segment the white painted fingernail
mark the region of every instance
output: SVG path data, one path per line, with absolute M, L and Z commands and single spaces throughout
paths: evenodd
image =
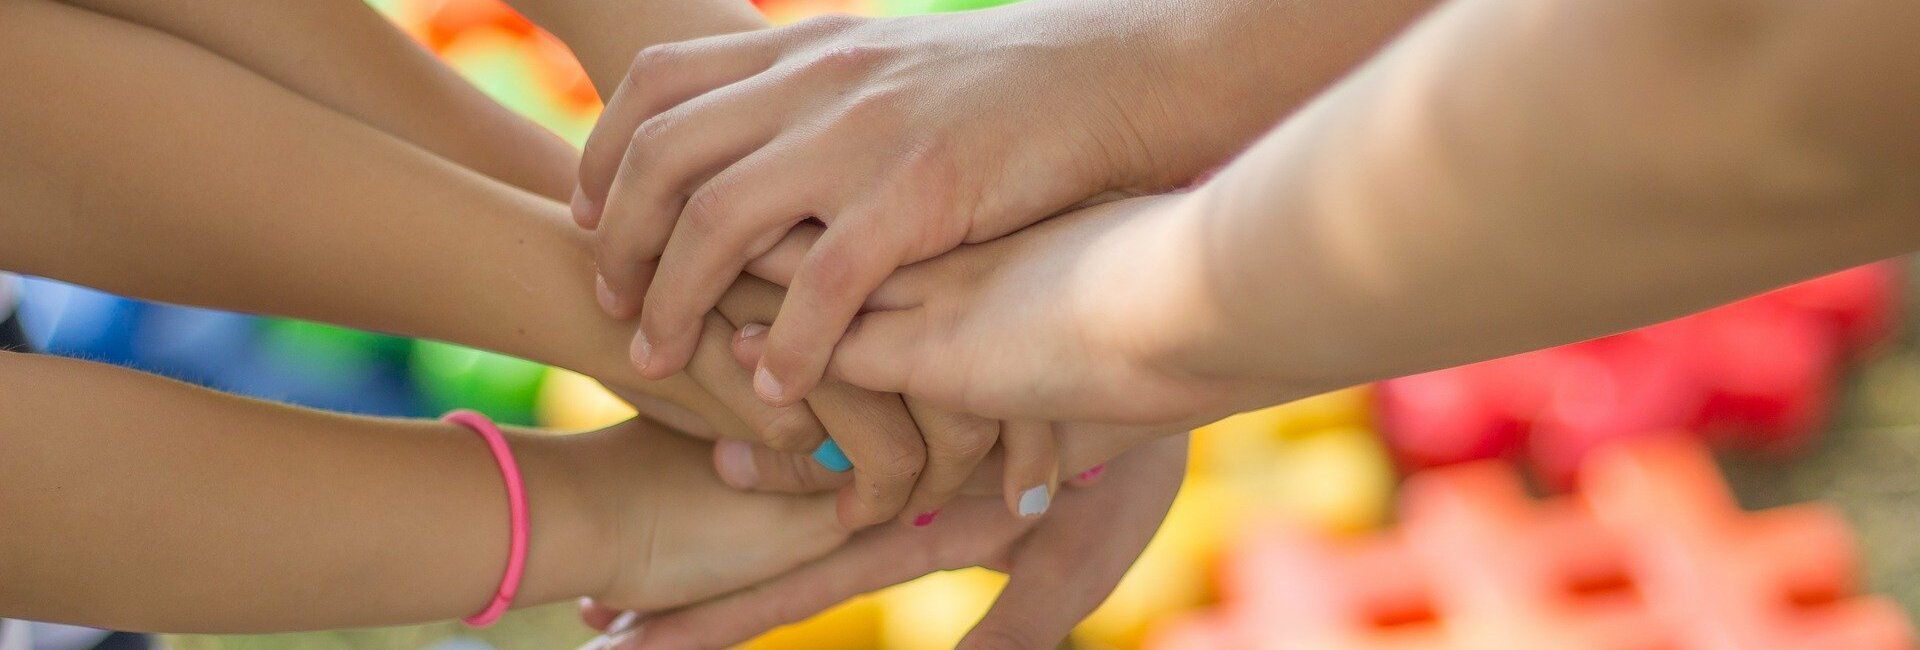
M 621 634 L 615 635 L 609 640 L 608 650 L 614 650 L 628 646 L 638 641 L 642 637 L 644 630 L 644 626 L 637 626 L 632 629 Z
M 627 611 L 622 613 L 611 622 L 605 633 L 610 636 L 616 636 L 635 628 L 640 618 L 638 611 Z
M 1046 485 L 1038 485 L 1023 491 L 1018 499 L 1018 507 L 1019 515 L 1023 517 L 1036 517 L 1044 514 L 1050 505 L 1050 495 Z
M 637 624 L 640 618 L 638 611 L 626 611 L 617 616 L 607 627 L 605 633 L 594 638 L 576 650 L 611 650 L 623 644 L 639 639 L 640 629 Z M 591 601 L 583 598 L 583 603 Z

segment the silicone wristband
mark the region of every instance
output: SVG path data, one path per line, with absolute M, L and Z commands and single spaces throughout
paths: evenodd
M 506 569 L 497 591 L 486 607 L 479 612 L 461 620 L 471 627 L 483 627 L 493 624 L 509 609 L 516 596 L 523 576 L 529 538 L 529 518 L 523 478 L 511 450 L 499 428 L 486 416 L 470 410 L 456 410 L 443 416 L 440 420 L 472 429 L 484 439 L 496 461 L 506 485 L 509 508 L 510 537 L 509 554 Z

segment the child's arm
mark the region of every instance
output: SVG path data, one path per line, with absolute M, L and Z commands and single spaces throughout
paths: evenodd
M 9 144 L 0 156 L 0 267 L 149 298 L 318 319 L 398 333 L 452 340 L 557 364 L 692 405 L 705 393 L 683 377 L 657 383 L 638 382 L 624 361 L 625 337 L 593 307 L 589 252 L 556 203 L 510 188 L 311 102 L 184 41 L 97 14 L 43 1 L 0 4 L 0 48 L 13 63 L 0 73 L 11 91 L 0 104 L 0 125 Z
M 138 26 L 62 6 L 31 2 L 0 7 L 17 19 L 0 24 L 13 37 L 0 45 L 18 64 L 0 75 L 20 90 L 0 102 L 0 124 L 18 125 L 0 159 L 0 197 L 12 211 L 0 220 L 0 266 L 155 299 L 301 317 L 468 344 L 561 365 L 689 409 L 725 434 L 807 453 L 830 431 L 865 431 L 845 451 L 859 468 L 849 522 L 880 522 L 898 511 L 923 457 L 921 439 L 899 398 L 848 388 L 793 407 L 772 408 L 758 402 L 726 348 L 731 325 L 715 314 L 710 354 L 688 375 L 650 383 L 626 362 L 626 336 L 594 307 L 591 255 L 583 236 L 565 222 L 565 207 L 502 185 L 303 99 L 197 47 Z M 69 89 L 76 77 L 93 82 Z
M 1268 137 L 1196 193 L 1102 205 L 898 274 L 874 298 L 902 310 L 870 314 L 838 349 L 839 376 L 872 389 L 892 390 L 993 416 L 1152 421 L 1228 412 L 1358 383 L 1575 341 L 1669 318 L 1805 277 L 1920 249 L 1920 128 L 1919 5 L 1861 0 L 1780 4 L 1714 0 L 1617 2 L 1456 0 Z
M 506 565 L 509 527 L 503 478 L 478 434 L 455 425 L 334 415 L 228 396 L 119 368 L 51 357 L 0 352 L 0 480 L 0 616 L 167 632 L 267 632 L 409 623 L 470 615 L 489 602 Z M 731 491 L 709 475 L 704 447 L 641 420 L 594 434 L 559 437 L 510 432 L 509 440 L 525 481 L 531 522 L 525 578 L 515 604 L 530 605 L 587 596 L 649 610 L 693 602 L 774 575 L 833 548 L 843 539 L 828 498 L 750 496 Z
M 578 152 L 563 140 L 488 98 L 361 1 L 261 2 L 242 0 L 60 0 L 65 3 L 157 29 L 203 47 L 313 101 L 371 125 L 471 169 L 538 194 L 564 200 L 574 187 Z

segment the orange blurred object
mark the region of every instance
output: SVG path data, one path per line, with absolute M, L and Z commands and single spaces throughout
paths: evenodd
M 1148 645 L 1159 649 L 1248 648 L 1339 650 L 1769 650 L 1809 649 L 1890 650 L 1914 648 L 1914 632 L 1902 609 L 1886 598 L 1858 595 L 1858 563 L 1850 528 L 1833 510 L 1820 505 L 1801 505 L 1751 513 L 1740 511 L 1700 442 L 1669 435 L 1624 442 L 1594 453 L 1583 467 L 1581 496 L 1535 501 L 1528 497 L 1516 472 L 1501 462 L 1482 462 L 1417 474 L 1405 487 L 1402 528 L 1373 538 L 1345 542 L 1291 534 L 1250 545 L 1227 562 L 1223 609 L 1160 628 Z

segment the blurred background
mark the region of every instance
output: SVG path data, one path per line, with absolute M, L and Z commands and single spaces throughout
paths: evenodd
M 1595 341 L 1335 393 L 1210 424 L 1193 436 L 1192 473 L 1162 531 L 1116 593 L 1067 643 L 1074 648 L 1641 648 L 1654 649 L 1911 647 L 1911 615 L 1920 603 L 1920 400 L 1920 347 L 1899 316 L 1913 285 L 1905 263 L 1890 261 L 1837 274 L 1682 320 Z M 315 324 L 140 302 L 45 280 L 20 279 L 20 323 L 41 351 L 126 365 L 245 395 L 334 410 L 389 416 L 434 416 L 456 407 L 480 409 L 500 421 L 574 431 L 616 422 L 632 412 L 583 376 L 496 354 Z M 369 0 L 371 4 L 501 102 L 579 144 L 600 109 L 594 90 L 564 47 L 494 0 Z M 938 574 L 862 598 L 748 644 L 752 648 L 950 648 L 988 604 L 1004 578 L 982 569 Z M 249 637 L 174 636 L 161 639 L 166 647 L 202 650 L 376 648 L 572 648 L 592 636 L 566 604 L 516 612 L 496 627 L 478 632 L 454 625 Z M 778 23 L 821 13 L 880 15 L 974 9 L 1000 0 L 768 0 L 756 3 Z M 1722 501 L 1727 488 L 1747 511 L 1813 502 L 1814 506 L 1746 516 Z M 1690 461 L 1706 447 L 1719 452 L 1719 468 Z

